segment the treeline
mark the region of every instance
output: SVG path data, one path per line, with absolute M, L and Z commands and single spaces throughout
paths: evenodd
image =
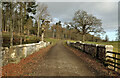
M 48 25 L 49 22 L 48 17 L 49 15 L 47 11 L 47 6 L 41 3 L 33 2 L 2 2 L 2 24 L 3 40 L 3 44 L 6 44 L 8 41 L 10 46 L 13 46 L 13 44 L 21 44 L 26 43 L 27 39 L 27 37 L 34 36 L 36 37 L 33 38 L 35 42 L 42 40 L 39 37 L 43 34 L 45 25 Z M 37 39 L 34 39 L 35 38 Z
M 89 14 L 85 11 L 81 10 L 79 10 L 75 12 L 73 19 L 71 22 L 64 22 L 62 26 L 61 21 L 57 22 L 56 24 L 52 25 L 49 31 L 52 31 L 52 36 L 53 38 L 62 39 L 66 39 L 75 40 L 84 41 L 82 42 L 87 41 L 91 41 L 96 42 L 101 41 L 105 41 L 105 42 L 109 41 L 107 34 L 104 40 L 103 38 L 102 40 L 101 35 L 103 35 L 105 32 L 103 28 L 102 29 L 102 24 L 101 19 L 99 19 L 91 14 Z M 90 34 L 92 33 L 93 35 Z
M 14 34 L 19 36 L 16 36 L 21 38 L 19 38 L 19 42 L 21 45 L 23 41 L 23 37 L 26 33 L 27 31 L 27 35 L 29 35 L 29 31 L 33 25 L 33 20 L 31 20 L 35 18 L 31 15 L 35 15 L 36 13 L 36 8 L 37 6 L 35 2 L 28 2 L 30 3 L 26 2 L 2 2 L 2 28 L 3 34 L 5 33 L 3 32 L 8 32 L 10 36 L 7 37 L 10 38 L 10 43 L 11 47 L 13 44 L 14 36 L 13 38 Z M 3 35 L 3 40 L 4 38 L 4 37 Z
M 87 30 L 80 30 L 79 29 L 83 27 L 83 28 L 88 29 L 88 30 L 92 29 L 92 27 L 93 23 L 95 27 L 95 25 L 101 25 L 101 21 L 100 23 L 98 19 L 93 19 L 90 23 L 90 25 L 88 21 L 86 24 L 80 24 L 81 20 L 84 21 L 88 20 L 87 19 L 82 17 L 83 18 L 82 20 L 80 16 L 75 16 L 72 22 L 67 23 L 63 23 L 63 25 L 61 21 L 60 21 L 55 24 L 50 24 L 52 21 L 49 14 L 47 9 L 48 9 L 47 5 L 43 4 L 44 3 L 30 2 L 2 2 L 2 24 L 3 40 L 3 44 L 10 44 L 7 46 L 12 46 L 18 44 L 28 43 L 30 42 L 28 41 L 33 39 L 32 43 L 33 42 L 37 42 L 41 40 L 43 41 L 45 37 L 46 38 L 50 38 L 63 39 L 78 40 L 82 41 L 83 39 L 83 35 L 85 35 L 84 37 L 84 41 L 102 41 L 102 38 L 101 40 L 100 35 L 95 36 L 90 34 L 91 33 L 87 33 Z M 80 21 L 77 21 L 76 17 L 79 17 Z M 78 13 L 77 11 L 75 14 Z M 99 28 L 99 26 L 98 27 L 95 28 Z M 91 21 L 90 17 L 89 18 Z M 94 21 L 96 22 L 91 22 Z M 87 28 L 84 27 L 89 27 Z M 98 31 L 101 32 L 103 31 Z M 81 13 L 83 14 L 85 13 Z M 83 16 L 85 15 L 81 15 Z M 87 17 L 86 15 L 85 17 Z M 85 19 L 87 20 L 84 20 Z
M 77 11 L 76 11 L 73 18 L 71 22 L 66 22 L 64 23 L 65 27 L 65 30 L 58 27 L 59 26 L 61 25 L 60 22 L 56 23 L 56 25 L 52 27 L 55 28 L 56 28 L 54 32 L 57 33 L 61 30 L 61 33 L 59 35 L 55 35 L 57 39 L 58 38 L 60 38 L 57 36 L 61 36 L 60 37 L 69 39 L 74 40 L 80 40 L 84 42 L 85 41 L 97 41 L 95 42 L 100 41 L 108 41 L 108 39 L 107 35 L 105 40 L 102 40 L 100 36 L 104 34 L 105 32 L 102 27 L 102 24 L 101 19 L 99 19 L 91 14 L 89 14 L 85 11 L 83 10 L 79 10 Z M 58 28 L 60 29 L 57 29 Z M 91 35 L 92 34 L 94 35 Z
M 45 33 L 45 37 L 48 38 L 64 39 L 66 39 L 69 40 L 67 39 L 72 40 L 77 40 L 82 41 L 82 34 L 78 33 L 78 31 L 73 27 L 69 24 L 65 22 L 62 26 L 61 21 L 60 21 L 55 24 L 45 28 L 48 28 L 44 30 L 46 30 Z M 93 41 L 95 42 L 99 41 L 103 41 L 100 37 L 100 35 L 95 36 L 90 34 L 86 34 L 85 39 L 85 41 Z
M 120 25 L 118 28 L 118 41 L 120 41 Z

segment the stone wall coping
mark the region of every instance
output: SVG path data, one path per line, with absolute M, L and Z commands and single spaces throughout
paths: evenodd
M 5 60 L 13 59 L 14 61 L 15 62 L 20 61 L 20 58 L 24 58 L 29 55 L 35 52 L 40 50 L 40 49 L 49 45 L 51 45 L 49 43 L 51 42 L 45 42 L 41 41 L 38 43 L 24 44 L 20 45 L 16 45 L 9 48 L 7 47 L 0 47 L 1 51 L 2 55 L 3 53 L 3 60 L 4 58 L 3 63 L 5 65 L 8 63 L 10 62 Z
M 105 45 L 98 44 L 97 46 L 100 47 L 105 47 Z
M 43 44 L 45 42 L 41 41 L 39 43 L 35 43 L 27 44 L 18 45 L 12 46 L 12 48 L 21 47 L 27 47 L 37 45 Z M 8 47 L 0 47 L 0 49 L 8 49 Z M 10 46 L 10 48 L 11 48 L 11 47 Z
M 91 44 L 85 43 L 85 45 L 93 45 Z
M 85 43 L 81 43 L 77 41 L 78 42 L 69 42 L 75 44 L 76 43 L 80 43 L 78 44 L 83 45 L 94 47 L 102 48 L 106 48 L 106 51 L 110 49 L 108 48 L 113 48 L 113 46 L 111 45 L 107 45 L 95 44 L 91 44 Z M 111 51 L 112 51 L 112 50 L 111 49 Z
M 111 45 L 105 45 L 105 47 L 114 47 Z
M 0 47 L 1 51 L 3 49 L 8 49 L 8 47 Z
M 109 47 L 114 47 L 111 45 L 106 45 L 98 44 L 94 44 L 82 43 L 78 42 L 81 44 L 88 45 L 101 47 L 106 47 L 104 48 Z M 72 43 L 79 43 L 77 42 L 69 42 Z

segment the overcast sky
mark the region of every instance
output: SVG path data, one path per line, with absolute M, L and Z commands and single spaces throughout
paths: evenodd
M 118 27 L 118 0 L 104 0 L 104 2 L 99 0 L 89 0 L 89 2 L 84 0 L 84 3 L 83 0 L 79 0 L 79 3 L 78 1 L 77 3 L 78 0 L 71 0 L 71 2 L 68 1 L 64 2 L 59 2 L 59 0 L 55 2 L 53 1 L 55 0 L 51 0 L 48 2 L 46 2 L 44 3 L 48 5 L 48 10 L 50 14 L 54 21 L 55 22 L 59 21 L 59 20 L 63 22 L 67 22 L 72 21 L 72 19 L 74 15 L 75 12 L 80 9 L 81 10 L 85 10 L 85 11 L 89 13 L 87 14 L 92 14 L 98 18 L 102 20 L 102 26 L 106 32 L 106 33 L 109 37 L 110 40 L 115 40 L 116 36 L 117 31 L 116 33 L 116 31 Z

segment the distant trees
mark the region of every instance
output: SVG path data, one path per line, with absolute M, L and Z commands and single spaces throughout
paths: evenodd
M 60 39 L 64 39 L 66 35 L 66 28 L 62 27 L 61 21 L 57 22 L 55 22 L 57 23 L 51 26 L 52 33 L 52 37 L 55 38 Z
M 57 37 L 55 35 L 56 29 L 56 25 L 52 25 L 51 28 L 52 34 L 52 38 L 53 38 Z
M 118 29 L 116 31 L 116 37 L 115 41 L 120 41 L 120 26 L 118 26 Z
M 32 29 L 33 23 L 32 18 L 30 18 L 26 21 L 28 22 L 24 25 L 24 32 L 26 35 L 26 32 L 29 37 L 30 31 Z
M 85 41 L 85 35 L 91 33 L 91 32 L 94 33 L 100 33 L 104 32 L 102 26 L 101 28 L 102 23 L 100 19 L 98 19 L 94 16 L 90 14 L 89 14 L 85 11 L 81 10 L 77 10 L 79 11 L 76 11 L 74 15 L 73 22 L 72 26 L 81 34 L 82 34 L 82 41 Z
M 56 37 L 59 38 L 57 39 L 62 38 L 62 26 L 61 21 L 60 21 L 56 23 Z
M 118 41 L 120 41 L 120 25 L 118 28 Z
M 45 40 L 44 39 L 45 29 L 47 30 L 47 26 L 48 28 L 49 26 L 50 21 L 43 21 L 41 25 L 41 41 Z
M 77 40 L 77 38 L 78 34 L 76 34 L 76 30 L 74 28 L 70 27 L 68 23 L 61 24 L 63 23 L 60 21 L 58 22 L 55 23 L 57 24 L 53 24 L 50 29 L 52 33 L 51 37 L 53 38 L 62 39 L 70 39 Z
M 106 34 L 105 39 L 106 42 L 109 41 L 108 34 L 107 36 Z
M 45 23 L 44 31 L 43 34 L 44 32 L 44 37 L 49 38 L 51 33 L 53 32 L 50 30 L 50 23 L 51 21 L 47 19 L 44 23 Z
M 65 23 L 66 24 L 67 34 L 67 38 L 71 39 L 70 38 L 71 36 L 70 32 L 71 34 L 71 28 L 69 24 Z

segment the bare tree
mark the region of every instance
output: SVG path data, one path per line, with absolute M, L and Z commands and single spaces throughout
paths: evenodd
M 41 22 L 46 19 L 47 16 L 49 15 L 47 9 L 48 8 L 47 5 L 40 3 L 39 3 L 37 8 L 37 12 L 36 17 L 38 25 L 38 30 L 37 35 L 39 38 L 40 34 L 39 35 L 40 32 Z M 41 29 L 43 29 L 42 27 Z
M 20 20 L 20 36 L 21 34 L 20 40 L 20 44 L 22 44 L 22 38 L 23 26 L 23 18 L 22 20 L 23 16 L 23 13 L 22 15 L 23 11 L 23 4 L 24 3 L 20 2 L 20 17 L 21 15 Z
M 11 35 L 10 42 L 10 46 L 13 46 L 13 37 L 14 25 L 14 17 L 15 19 L 14 9 L 16 5 L 15 3 L 10 3 L 10 10 L 11 8 L 10 13 L 10 31 Z
M 72 26 L 76 29 L 77 29 L 80 34 L 82 34 L 82 41 L 85 41 L 85 35 L 92 32 L 95 33 L 100 33 L 104 32 L 102 27 L 102 23 L 100 19 L 98 19 L 94 16 L 90 14 L 89 15 L 86 11 L 80 10 L 78 10 L 74 15 L 73 22 L 74 20 L 74 24 Z

